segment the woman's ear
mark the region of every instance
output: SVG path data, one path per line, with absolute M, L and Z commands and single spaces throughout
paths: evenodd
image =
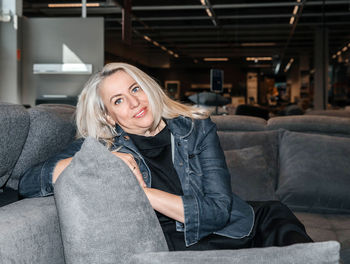
M 106 119 L 109 124 L 113 126 L 117 125 L 116 124 L 116 122 L 110 115 L 106 114 L 105 117 L 106 115 Z

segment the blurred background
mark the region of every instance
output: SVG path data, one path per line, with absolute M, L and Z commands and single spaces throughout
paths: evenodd
M 0 0 L 0 101 L 19 103 L 28 107 L 42 103 L 62 103 L 75 104 L 79 93 L 90 74 L 100 70 L 105 63 L 120 61 L 134 64 L 155 78 L 172 98 L 184 102 L 203 105 L 212 110 L 213 114 L 231 114 L 248 113 L 266 118 L 277 115 L 298 114 L 319 110 L 347 110 L 350 103 L 350 0 L 186 0 L 101 0 L 97 1 L 23 0 Z

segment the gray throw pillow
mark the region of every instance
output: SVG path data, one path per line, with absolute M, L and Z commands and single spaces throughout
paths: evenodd
M 243 199 L 252 201 L 271 200 L 275 200 L 276 198 L 274 188 L 275 184 L 274 175 L 270 173 L 263 151 L 262 146 L 247 147 L 249 148 L 229 150 L 224 151 L 226 160 L 231 177 L 231 181 L 232 191 Z
M 92 138 L 87 138 L 84 142 L 80 151 L 76 153 L 71 163 L 62 173 L 56 182 L 54 192 L 64 249 L 65 260 L 67 264 L 92 263 L 126 263 L 131 255 L 137 253 L 168 250 L 163 233 L 157 218 L 144 192 L 133 174 L 125 163 L 107 150 L 102 144 Z
M 291 208 L 295 210 L 319 213 L 350 213 L 350 197 L 349 193 L 350 179 L 350 139 L 340 137 L 292 132 L 287 131 L 281 136 L 280 147 L 280 176 L 277 194 L 282 202 L 286 204 Z

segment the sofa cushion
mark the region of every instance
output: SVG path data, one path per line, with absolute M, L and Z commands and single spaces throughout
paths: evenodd
M 46 197 L 44 198 L 39 198 L 25 199 L 0 208 L 0 263 L 11 263 L 60 264 L 65 264 L 64 260 L 62 243 L 59 229 L 57 213 L 53 197 Z
M 83 144 L 80 151 L 76 153 L 71 163 L 62 173 L 56 182 L 54 192 L 61 230 L 66 263 L 125 263 L 130 255 L 143 252 L 168 250 L 163 233 L 157 218 L 144 192 L 133 174 L 125 163 L 110 152 L 101 144 L 93 138 L 87 138 Z
M 339 264 L 339 243 L 335 241 L 330 241 L 328 242 L 299 244 L 283 247 L 251 248 L 250 249 L 230 250 L 195 251 L 162 252 L 141 254 L 135 255 L 130 262 L 130 264 L 161 264 L 165 263 L 170 264 L 180 264 L 184 263 L 199 264 L 210 264 L 214 263 L 219 264 L 236 264 L 240 263 L 249 264 L 289 264 L 293 263 L 308 264 Z
M 29 116 L 27 112 L 23 106 L 7 103 L 0 103 L 0 189 L 4 187 L 9 178 L 18 159 L 25 143 L 28 134 L 29 128 Z
M 73 116 L 75 112 L 75 107 L 67 105 L 39 105 L 28 110 L 30 118 L 30 124 L 28 136 L 22 152 L 15 166 L 11 177 L 8 183 L 8 186 L 14 189 L 18 190 L 18 182 L 20 177 L 26 170 L 56 154 L 66 147 L 69 143 L 73 141 L 75 134 L 75 128 Z
M 350 213 L 350 197 L 349 193 L 350 179 L 350 139 L 346 138 L 312 134 L 308 134 L 286 131 L 281 135 L 280 148 L 280 174 L 277 192 L 280 200 L 295 210 L 325 213 Z
M 231 178 L 232 191 L 243 199 L 252 201 L 263 200 L 272 200 L 276 199 L 274 188 L 275 184 L 275 179 L 269 172 L 268 166 L 264 154 L 262 145 L 255 146 L 241 149 L 229 150 L 225 151 L 226 162 L 228 166 Z
M 266 172 L 268 176 L 267 176 L 273 183 L 273 188 L 276 189 L 277 180 L 278 172 L 278 149 L 279 135 L 280 131 L 277 130 L 275 131 L 235 132 L 223 131 L 219 131 L 218 133 L 221 145 L 224 151 L 235 149 L 236 150 L 260 146 L 267 166 Z M 254 166 L 254 161 L 252 160 L 250 164 L 247 160 L 245 161 L 251 165 L 248 166 Z M 263 201 L 267 198 L 264 194 L 264 197 L 261 197 Z M 250 156 L 248 156 L 249 150 L 248 153 L 246 151 L 246 159 Z M 257 168 L 252 168 L 254 173 L 254 171 Z

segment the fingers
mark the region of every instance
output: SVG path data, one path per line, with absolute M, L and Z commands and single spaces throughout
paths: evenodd
M 141 186 L 145 188 L 146 186 L 146 185 L 143 178 L 137 163 L 134 158 L 131 154 L 116 152 L 111 152 L 115 155 L 123 160 L 128 166 L 136 177 Z

